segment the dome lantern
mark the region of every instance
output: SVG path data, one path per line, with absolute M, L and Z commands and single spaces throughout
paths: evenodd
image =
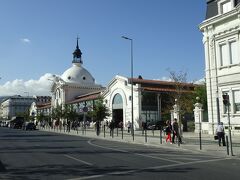
M 72 63 L 78 63 L 83 64 L 82 59 L 81 55 L 82 57 L 82 53 L 80 49 L 79 50 L 78 39 L 79 39 L 77 36 L 77 45 L 75 51 L 73 53 L 73 59 Z

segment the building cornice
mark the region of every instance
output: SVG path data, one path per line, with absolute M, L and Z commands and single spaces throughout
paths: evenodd
M 204 29 L 205 28 L 214 24 L 219 23 L 222 21 L 227 20 L 225 19 L 229 18 L 233 16 L 237 16 L 237 18 L 240 18 L 240 8 L 239 6 L 230 11 L 224 14 L 220 14 L 218 15 L 203 21 L 200 25 L 199 23 L 199 27 L 200 31 L 202 31 L 203 33 Z

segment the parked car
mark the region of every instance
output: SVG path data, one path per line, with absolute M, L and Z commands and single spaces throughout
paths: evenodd
M 163 129 L 163 128 L 165 124 L 165 122 L 163 121 L 158 121 L 156 122 L 149 122 L 147 125 L 147 129 L 150 130 L 158 130 Z

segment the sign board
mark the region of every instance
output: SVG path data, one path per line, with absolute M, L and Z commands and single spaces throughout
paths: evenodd
M 83 112 L 88 112 L 88 107 L 84 106 L 86 107 L 83 107 L 83 110 L 82 108 Z

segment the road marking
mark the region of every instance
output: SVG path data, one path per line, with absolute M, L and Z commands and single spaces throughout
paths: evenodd
M 201 159 L 187 157 L 174 157 L 174 159 L 185 160 L 199 161 Z M 171 158 L 170 156 L 169 158 Z M 172 158 L 173 158 L 173 157 L 172 156 Z
M 189 165 L 205 163 L 212 162 L 221 161 L 229 159 L 232 159 L 230 158 L 223 158 L 219 159 L 205 160 L 196 161 L 192 162 L 188 162 L 179 164 L 174 164 L 158 166 L 143 168 L 135 170 L 124 171 L 118 172 L 119 171 L 108 173 L 102 174 L 90 176 L 79 177 L 77 178 L 67 179 L 70 180 L 81 180 L 97 178 L 112 175 L 124 175 L 132 173 L 141 172 L 145 170 L 158 170 L 166 168 L 176 167 L 180 166 Z
M 158 159 L 171 162 L 181 164 L 182 162 L 181 161 L 177 161 L 169 159 L 159 157 L 153 156 L 142 154 L 136 153 L 132 153 L 139 156 L 141 156 L 146 157 L 154 159 Z
M 129 153 L 136 155 L 150 158 L 154 159 L 158 159 L 166 161 L 181 164 L 179 163 L 183 163 L 181 161 L 177 161 L 164 158 L 152 156 L 138 153 L 131 153 L 133 152 L 118 149 L 107 147 L 102 146 L 94 144 L 91 142 L 93 140 L 89 140 L 88 143 L 89 144 L 93 146 L 105 149 L 108 149 L 120 152 Z
M 90 163 L 76 158 L 68 155 L 64 155 L 64 156 L 77 161 L 85 164 L 89 166 L 90 166 L 94 165 Z
M 118 149 L 107 147 L 102 146 L 94 144 L 91 142 L 93 140 L 89 140 L 88 143 L 89 144 L 93 146 L 105 149 L 112 150 L 120 152 L 128 153 L 128 151 Z

